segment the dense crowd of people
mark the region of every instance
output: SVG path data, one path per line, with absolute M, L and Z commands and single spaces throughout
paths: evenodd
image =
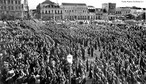
M 71 74 L 71 80 L 72 84 L 85 84 L 87 77 L 93 79 L 93 84 L 145 84 L 146 80 L 146 62 L 145 64 L 146 59 L 145 54 L 146 56 L 145 40 L 146 42 L 146 32 L 145 28 L 134 25 L 129 26 L 124 29 L 120 29 L 118 26 L 106 24 L 103 24 L 103 26 L 100 26 L 92 24 L 88 25 L 72 24 L 71 26 L 67 24 L 62 24 L 48 23 L 42 24 L 38 22 L 30 21 L 21 21 L 12 23 L 8 22 L 6 27 L 0 28 L 0 84 L 69 84 L 70 80 L 70 72 Z M 73 63 L 71 66 L 67 61 L 66 58 L 68 54 L 73 55 Z M 93 58 L 96 60 L 91 61 L 87 58 Z M 101 53 L 99 54 L 95 54 L 95 50 Z M 72 67 L 70 71 L 70 66 Z

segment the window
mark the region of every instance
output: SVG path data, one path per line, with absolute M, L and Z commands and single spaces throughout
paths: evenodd
M 21 6 L 19 6 L 19 9 L 21 9 Z
M 6 6 L 4 6 L 4 10 L 6 10 Z
M 16 5 L 15 9 L 16 7 L 16 11 L 18 9 Z
M 14 10 L 14 7 L 12 5 L 11 9 Z
M 18 4 L 21 4 L 21 1 L 18 1 Z
M 11 4 L 13 4 L 13 0 L 11 0 Z
M 3 2 L 4 1 L 0 0 L 0 3 L 3 4 Z
M 15 2 L 15 4 L 17 4 L 17 0 Z
M 6 4 L 6 1 L 4 0 L 4 4 Z
M 8 9 L 11 10 L 10 6 L 8 6 Z
M 8 0 L 8 4 L 10 4 L 10 0 Z
M 1 6 L 2 11 L 3 10 L 3 6 Z

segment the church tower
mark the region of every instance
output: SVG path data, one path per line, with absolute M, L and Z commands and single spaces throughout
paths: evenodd
M 28 0 L 22 0 L 22 17 L 23 19 L 27 19 L 29 16 L 29 11 Z
M 28 0 L 24 0 L 23 5 L 23 6 L 26 12 L 27 11 L 29 10 L 28 1 Z

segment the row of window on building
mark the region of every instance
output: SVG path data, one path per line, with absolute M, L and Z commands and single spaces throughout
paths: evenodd
M 62 10 L 45 10 L 47 11 L 42 11 L 42 14 L 62 14 Z
M 21 0 L 0 0 L 0 4 L 21 4 Z
M 72 13 L 70 12 L 74 13 L 79 12 L 86 13 L 88 11 L 82 10 L 65 10 L 66 13 Z
M 21 10 L 21 6 L 0 6 L 0 10 Z
M 101 16 L 93 16 L 95 17 L 87 16 L 65 16 L 66 19 L 75 20 L 76 19 L 80 20 L 84 20 L 97 19 L 95 20 L 100 19 L 101 19 Z
M 59 6 L 49 5 L 45 6 L 42 7 L 44 8 L 59 8 Z
M 77 7 L 76 6 L 70 7 L 65 7 L 61 6 L 64 10 L 66 8 L 72 10 L 70 9 L 75 9 L 86 10 L 88 8 L 86 7 L 79 7 L 81 6 Z
M 126 14 L 129 14 L 131 12 L 129 11 L 116 11 L 116 14 L 124 14 L 122 15 Z

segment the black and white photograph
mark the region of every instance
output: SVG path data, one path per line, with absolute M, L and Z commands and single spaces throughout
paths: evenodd
M 146 84 L 146 0 L 0 0 L 0 84 Z

